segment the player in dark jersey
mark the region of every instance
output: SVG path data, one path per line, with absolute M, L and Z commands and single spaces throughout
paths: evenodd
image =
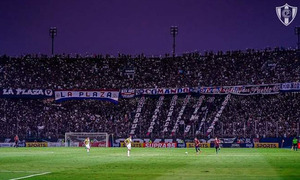
M 220 140 L 216 137 L 214 142 L 216 150 L 216 154 L 218 154 L 220 150 Z
M 14 147 L 18 148 L 16 147 L 18 147 L 19 139 L 18 135 L 17 134 L 14 138 L 14 143 L 15 141 Z
M 198 156 L 199 152 L 201 153 L 200 146 L 200 141 L 196 138 L 194 139 L 195 147 L 195 149 Z

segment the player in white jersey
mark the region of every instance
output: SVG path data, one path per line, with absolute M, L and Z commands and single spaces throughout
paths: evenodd
M 90 141 L 89 137 L 87 137 L 84 142 L 85 146 L 87 150 L 88 153 L 90 150 Z
M 128 151 L 128 158 L 130 156 L 131 146 L 132 140 L 132 136 L 128 136 L 130 137 L 124 140 L 126 141 L 124 141 L 127 147 Z

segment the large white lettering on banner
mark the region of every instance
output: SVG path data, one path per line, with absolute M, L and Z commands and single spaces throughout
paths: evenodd
M 178 115 L 175 123 L 171 132 L 173 137 L 173 135 L 174 135 L 178 128 L 179 124 L 180 121 L 187 105 L 190 99 L 191 95 L 187 95 L 184 100 L 183 104 L 180 111 Z
M 210 97 L 207 102 L 207 105 L 206 106 L 201 108 L 201 111 L 204 113 L 201 113 L 205 115 L 203 116 L 197 131 L 196 130 L 196 135 L 199 135 L 201 131 L 201 129 L 206 120 L 207 115 L 209 108 L 207 108 L 211 106 L 209 105 L 214 102 L 215 98 L 216 97 Z M 205 114 L 204 112 L 205 110 Z
M 225 98 L 225 100 L 224 100 L 220 109 L 216 115 L 214 119 L 211 124 L 206 133 L 208 135 L 211 133 L 213 128 L 214 128 L 215 124 L 219 119 L 219 118 L 221 115 L 227 104 L 230 99 L 231 95 L 229 93 Z
M 185 135 L 189 132 L 191 127 L 191 123 L 192 123 L 197 120 L 198 120 L 199 117 L 198 112 L 202 104 L 205 97 L 206 96 L 200 96 L 197 103 L 194 107 L 195 108 L 194 111 L 189 120 L 189 122 L 185 129 L 184 133 Z
M 192 92 L 192 89 L 187 87 L 183 88 L 160 88 L 144 89 L 136 89 L 136 95 L 162 95 L 175 94 L 179 94 L 188 93 Z
M 5 97 L 15 97 L 20 98 L 24 97 L 29 98 L 49 98 L 53 97 L 53 91 L 50 89 L 25 89 L 19 88 L 15 89 L 10 88 L 6 89 L 2 89 L 0 92 L 0 96 Z
M 167 132 L 168 130 L 169 125 L 171 121 L 171 118 L 173 114 L 174 110 L 174 108 L 176 104 L 178 97 L 179 96 L 175 95 L 172 97 L 171 103 L 170 101 L 170 106 L 169 110 L 167 114 L 167 118 L 165 123 L 164 128 L 162 132 Z
M 76 91 L 62 90 L 60 91 L 55 91 L 55 100 L 58 101 L 70 100 L 79 99 L 88 99 L 103 100 L 110 101 L 117 104 L 119 96 L 119 91 L 117 90 L 85 90 L 79 91 L 81 90 Z
M 136 134 L 135 133 L 135 129 L 136 131 L 137 124 L 139 121 L 141 115 L 142 109 L 145 103 L 146 98 L 144 97 L 145 96 L 141 97 L 138 103 L 138 104 L 136 112 L 133 123 L 132 124 L 132 125 L 130 133 L 132 135 Z
M 158 115 L 160 111 L 160 107 L 162 106 L 164 98 L 164 96 L 160 96 L 160 97 L 156 105 L 156 107 L 154 113 L 152 117 L 152 120 L 148 129 L 147 136 L 151 134 L 149 133 L 152 133 L 154 126 L 156 123 L 156 121 L 158 117 Z
M 226 94 L 245 95 L 265 94 L 277 94 L 279 93 L 280 85 L 278 84 L 264 84 L 260 85 L 246 85 L 230 86 L 210 87 L 199 87 L 198 92 L 202 94 Z

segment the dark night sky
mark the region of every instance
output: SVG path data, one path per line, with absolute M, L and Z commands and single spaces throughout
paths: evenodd
M 278 46 L 287 47 L 296 47 L 296 37 L 294 33 L 294 27 L 300 24 L 300 0 L 228 0 L 224 1 L 210 0 L 47 0 L 1 0 L 0 5 L 0 54 L 19 55 L 26 53 L 50 53 L 51 41 L 48 31 L 50 26 L 56 26 L 58 30 L 58 35 L 55 40 L 57 53 L 90 53 L 115 54 L 119 52 L 127 54 L 137 54 L 141 53 L 158 55 L 171 52 L 172 40 L 169 30 L 170 25 L 176 25 L 180 28 L 177 38 L 177 53 L 198 50 L 231 50 L 251 48 L 259 49 Z M 280 22 L 275 12 L 275 6 L 283 6 L 286 2 L 290 5 L 298 7 L 298 13 L 294 21 L 287 27 Z

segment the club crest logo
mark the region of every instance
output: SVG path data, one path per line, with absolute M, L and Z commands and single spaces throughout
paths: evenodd
M 50 89 L 46 89 L 45 91 L 45 95 L 50 96 L 54 95 L 53 94 L 53 91 Z
M 280 21 L 286 26 L 287 26 L 292 23 L 295 18 L 297 14 L 297 7 L 295 7 L 291 6 L 286 3 L 285 5 L 278 7 L 276 7 L 276 13 Z

